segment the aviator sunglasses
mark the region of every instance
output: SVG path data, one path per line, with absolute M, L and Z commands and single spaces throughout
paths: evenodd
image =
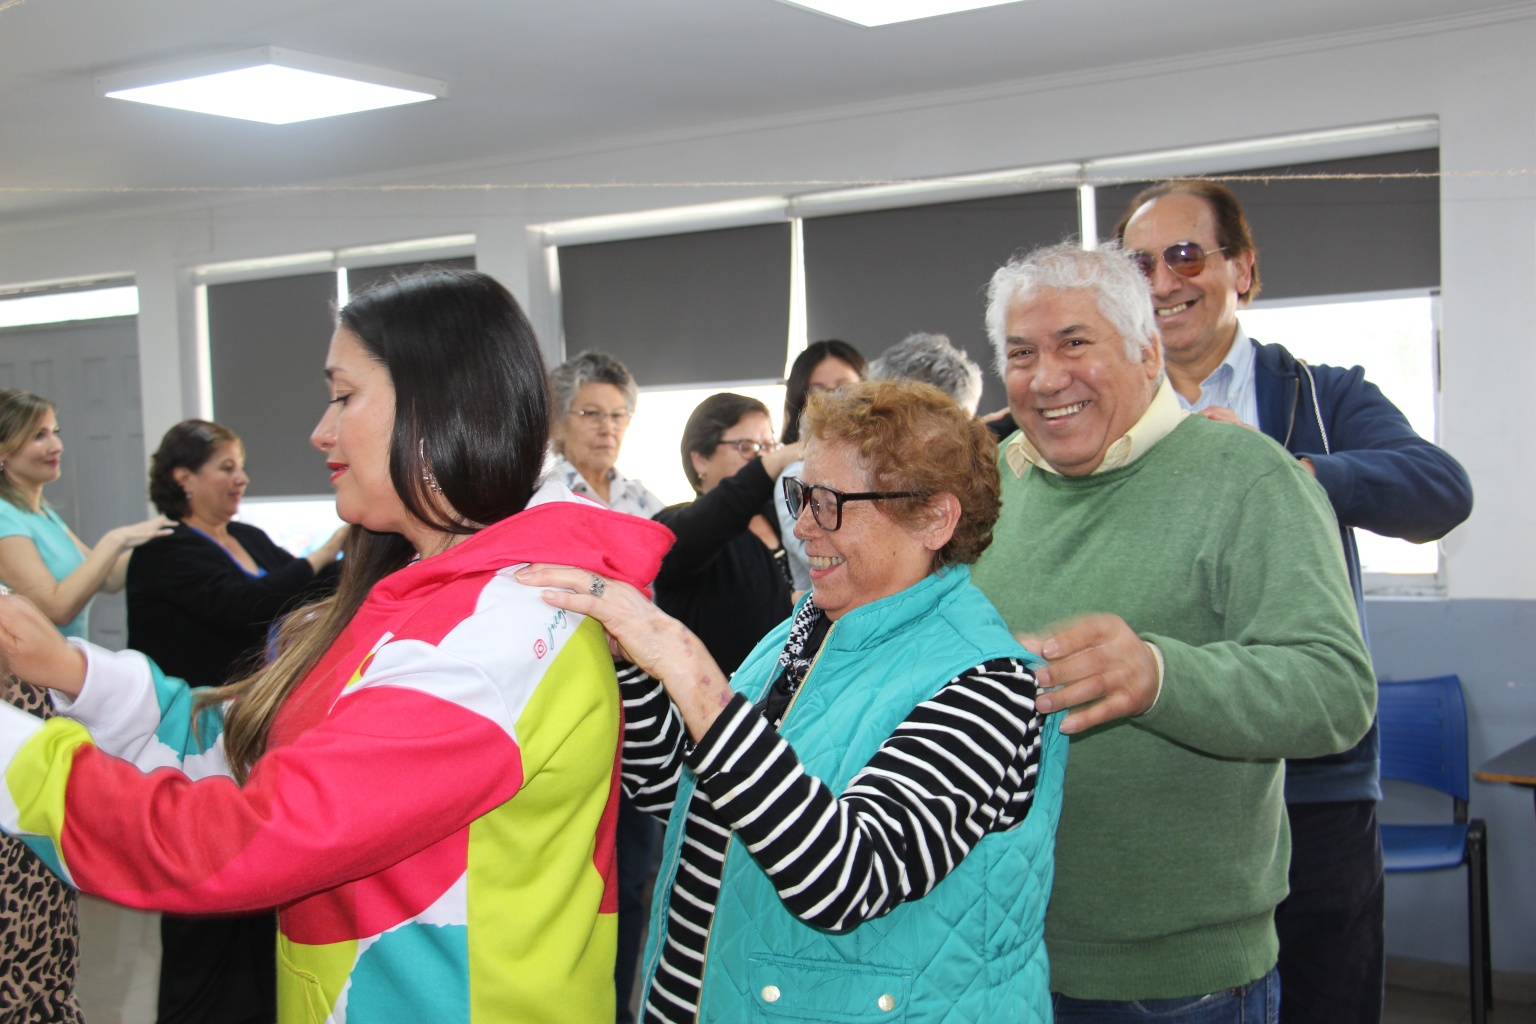
M 1208 257 L 1225 251 L 1225 247 L 1207 250 L 1197 243 L 1188 240 L 1171 244 L 1160 253 L 1162 261 L 1173 273 L 1186 278 L 1192 278 L 1200 274 L 1205 268 Z M 1152 278 L 1156 257 L 1151 253 L 1139 250 L 1130 250 L 1127 254 L 1147 278 Z

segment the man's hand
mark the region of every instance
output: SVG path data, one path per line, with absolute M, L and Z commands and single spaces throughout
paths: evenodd
M 1211 421 L 1230 423 L 1256 430 L 1260 428 L 1240 420 L 1234 411 L 1227 407 L 1211 406 L 1198 413 Z M 1303 457 L 1299 459 L 1301 465 L 1311 476 L 1316 477 L 1316 471 L 1314 463 L 1308 458 Z
M 1202 410 L 1199 414 L 1212 421 L 1229 423 L 1257 430 L 1258 428 L 1239 419 L 1235 411 L 1227 407 L 1212 406 Z
M 78 696 L 86 676 L 86 660 L 82 651 L 66 642 L 58 630 L 32 603 L 20 596 L 0 596 L 0 658 L 6 669 L 26 683 L 58 690 L 71 697 Z
M 1043 642 L 1021 636 L 1020 642 L 1049 661 L 1049 666 L 1036 672 L 1040 695 L 1037 700 L 1038 710 L 1048 713 L 1067 708 L 1082 708 L 1065 717 L 1060 725 L 1061 733 L 1072 734 L 1123 717 L 1139 716 L 1151 708 L 1157 697 L 1159 671 L 1156 657 L 1147 642 L 1141 640 L 1124 620 L 1112 614 L 1094 614 L 1050 627 Z

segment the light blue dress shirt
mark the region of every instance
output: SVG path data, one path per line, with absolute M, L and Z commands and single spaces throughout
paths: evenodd
M 1232 409 L 1241 422 L 1255 428 L 1259 427 L 1255 385 L 1255 348 L 1240 323 L 1224 361 L 1201 383 L 1201 394 L 1193 404 L 1178 394 L 1178 400 L 1183 408 L 1192 412 L 1198 412 L 1211 407 L 1224 407 Z

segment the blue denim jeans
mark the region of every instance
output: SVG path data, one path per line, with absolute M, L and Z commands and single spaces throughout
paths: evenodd
M 1161 1021 L 1170 1024 L 1277 1024 L 1279 1019 L 1280 981 L 1277 969 L 1272 969 L 1267 975 L 1242 987 L 1209 994 L 1178 998 L 1132 1001 L 1081 1000 L 1053 993 L 1055 1020 L 1060 1024 L 1154 1024 Z

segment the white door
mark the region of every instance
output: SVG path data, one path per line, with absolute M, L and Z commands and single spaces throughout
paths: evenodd
M 147 517 L 147 458 L 142 431 L 136 317 L 115 318 L 0 329 L 0 387 L 20 387 L 55 403 L 64 445 L 61 479 L 47 486 L 44 496 L 87 546 L 95 544 L 108 529 Z M 92 606 L 90 639 L 104 646 L 119 650 L 126 644 L 126 611 L 122 595 L 99 595 Z

